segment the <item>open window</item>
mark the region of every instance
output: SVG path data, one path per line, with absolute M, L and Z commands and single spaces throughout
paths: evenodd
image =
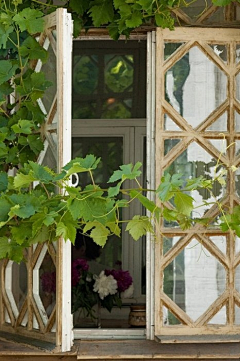
M 75 40 L 73 47 L 73 89 L 72 100 L 73 104 L 72 157 L 81 157 L 91 153 L 102 159 L 99 170 L 95 175 L 97 183 L 104 189 L 109 186 L 107 182 L 113 172 L 123 164 L 135 163 L 140 160 L 143 165 L 141 183 L 146 185 L 146 48 L 146 38 L 139 41 L 133 40 L 115 42 L 111 40 Z M 117 269 L 128 270 L 133 279 L 134 291 L 130 298 L 124 299 L 121 310 L 116 307 L 109 313 L 106 309 L 101 309 L 101 328 L 114 328 L 127 329 L 133 333 L 128 322 L 129 313 L 131 304 L 146 304 L 146 240 L 142 239 L 138 242 L 134 241 L 124 229 L 123 223 L 121 237 L 111 236 L 98 258 L 93 261 L 88 257 L 91 272 L 99 274 L 102 269 Z M 143 211 L 139 205 L 133 203 L 130 209 L 123 209 L 122 220 L 131 218 L 136 214 L 142 214 Z M 80 185 L 83 186 L 92 180 L 85 179 L 80 175 Z M 77 328 L 81 328 L 81 321 L 77 320 Z M 76 253 L 73 247 L 73 254 Z M 84 321 L 82 325 L 84 329 Z M 140 333 L 144 333 L 143 329 Z

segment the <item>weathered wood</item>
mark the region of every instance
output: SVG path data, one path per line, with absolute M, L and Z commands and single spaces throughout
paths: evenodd
M 167 29 L 157 29 L 157 58 L 156 117 L 156 184 L 163 174 L 188 147 L 192 142 L 196 143 L 220 164 L 221 163 L 227 169 L 234 164 L 239 165 L 239 157 L 237 153 L 235 143 L 239 138 L 239 133 L 236 128 L 235 111 L 240 108 L 237 100 L 236 77 L 239 71 L 239 64 L 236 60 L 236 51 L 240 36 L 240 31 L 233 29 L 210 29 L 177 27 L 173 33 Z M 223 333 L 230 334 L 239 333 L 240 328 L 235 319 L 235 309 L 239 302 L 239 294 L 235 288 L 236 268 L 240 262 L 240 255 L 235 253 L 235 237 L 233 233 L 222 233 L 220 228 L 216 227 L 205 229 L 202 225 L 198 224 L 183 232 L 180 228 L 173 226 L 166 227 L 161 221 L 157 235 L 159 240 L 156 249 L 156 291 L 155 295 L 156 303 L 156 335 L 189 335 Z M 195 46 L 209 59 L 209 63 L 214 63 L 225 78 L 227 84 L 226 99 L 222 99 L 220 105 L 216 106 L 207 117 L 198 124 L 193 122 L 188 122 L 180 112 L 171 105 L 165 95 L 165 84 L 167 72 Z M 192 320 L 184 310 L 164 294 L 163 285 L 164 272 L 167 266 L 171 264 L 193 239 L 203 246 L 223 267 L 226 280 L 226 285 L 210 304 L 206 304 L 206 310 L 203 309 L 197 320 Z M 221 200 L 221 208 L 231 209 L 240 202 L 237 196 L 234 172 L 229 171 L 226 193 Z M 170 310 L 183 325 L 163 325 L 163 306 Z M 227 114 L 226 129 L 222 133 L 220 128 L 209 132 L 208 128 L 218 120 L 223 113 Z M 222 308 L 226 309 L 226 324 L 213 325 L 208 323 Z M 164 237 L 175 237 L 181 237 L 164 255 L 161 249 Z M 211 47 L 216 44 L 223 45 L 227 48 L 227 55 L 226 62 L 222 60 Z M 224 235 L 226 242 L 226 253 L 221 251 L 210 237 Z M 221 213 L 216 201 L 205 213 L 203 217 L 215 217 Z M 164 54 L 165 43 L 176 43 L 181 45 L 166 58 Z M 164 141 L 175 139 L 181 140 L 164 155 Z M 180 128 L 172 131 L 165 128 L 165 114 Z M 209 140 L 221 140 L 227 144 L 224 152 Z M 172 208 L 171 204 L 166 203 L 167 207 Z

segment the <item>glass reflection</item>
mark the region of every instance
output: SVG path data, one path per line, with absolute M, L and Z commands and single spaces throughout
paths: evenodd
M 47 113 L 49 112 L 56 94 L 57 88 L 57 80 L 56 73 L 57 75 L 56 68 L 56 57 L 51 45 L 50 43 L 48 50 L 48 59 L 47 63 L 43 64 L 41 71 L 45 73 L 45 75 L 46 79 L 52 83 L 50 87 L 44 92 L 44 95 L 42 99 L 42 102 Z
M 178 254 L 170 264 L 164 269 L 164 292 L 184 311 L 195 321 L 199 317 L 203 314 L 212 303 L 224 292 L 226 285 L 226 272 L 224 268 L 212 254 L 195 239 L 193 239 L 183 251 Z M 220 324 L 224 321 L 221 313 L 220 313 L 214 317 L 214 323 Z M 179 323 L 177 319 L 172 320 L 168 318 L 169 325 Z
M 222 102 L 226 100 L 227 92 L 227 76 L 211 61 L 207 57 L 197 46 L 195 46 L 169 69 L 166 74 L 166 83 L 165 98 L 179 114 L 183 116 L 191 126 L 196 127 L 205 119 L 209 116 L 211 112 L 217 108 Z
M 80 47 L 78 42 L 74 42 L 73 65 L 73 119 L 115 119 L 144 118 L 146 113 L 145 105 L 146 83 L 146 42 L 131 41 L 131 44 L 121 41 L 116 44 L 110 41 L 93 41 L 89 42 L 84 42 Z

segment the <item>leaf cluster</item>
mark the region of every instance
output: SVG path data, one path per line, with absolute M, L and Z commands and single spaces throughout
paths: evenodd
M 153 220 L 158 223 L 163 220 L 177 222 L 182 229 L 189 228 L 193 224 L 192 213 L 194 209 L 193 198 L 187 193 L 192 190 L 202 188 L 211 187 L 211 182 L 201 177 L 189 180 L 184 185 L 181 174 L 167 175 L 163 177 L 160 185 L 155 193 L 163 205 L 158 206 L 144 195 L 147 190 L 142 188 L 137 178 L 141 175 L 140 167 L 142 163 L 122 165 L 109 179 L 109 184 L 118 182 L 116 186 L 103 189 L 94 183 L 94 172 L 98 166 L 100 160 L 91 154 L 83 158 L 75 158 L 63 167 L 60 173 L 56 173 L 49 168 L 32 161 L 26 163 L 19 169 L 14 177 L 7 175 L 5 171 L 0 173 L 0 258 L 8 258 L 18 262 L 23 258 L 24 249 L 36 243 L 53 242 L 61 237 L 65 240 L 69 239 L 74 245 L 77 229 L 88 235 L 99 245 L 103 247 L 109 236 L 114 235 L 119 237 L 121 232 L 121 208 L 130 206 L 131 202 L 138 200 L 144 208 L 149 211 L 150 216 L 136 215 L 131 219 L 126 221 L 126 229 L 135 241 L 149 232 L 154 234 Z M 70 178 L 78 172 L 79 177 L 86 172 L 90 174 L 92 183 L 83 188 L 70 185 Z M 124 187 L 124 181 L 134 182 L 129 190 Z M 173 200 L 172 204 L 168 203 Z
M 47 51 L 40 46 L 34 35 L 44 30 L 43 29 L 44 23 L 43 14 L 40 10 L 28 7 L 23 8 L 22 1 L 14 1 L 10 2 L 3 2 L 1 6 L 0 21 L 0 170 L 7 171 L 12 168 L 21 166 L 28 160 L 36 160 L 40 152 L 43 148 L 43 140 L 40 135 L 41 131 L 41 125 L 44 120 L 44 115 L 37 100 L 42 97 L 45 91 L 51 84 L 45 77 L 42 72 L 34 73 L 33 63 L 39 60 L 43 63 L 47 61 L 48 55 Z

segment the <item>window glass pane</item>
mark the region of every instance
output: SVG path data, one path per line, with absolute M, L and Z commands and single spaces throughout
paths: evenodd
M 135 41 L 128 42 L 122 41 L 117 42 L 107 41 L 101 41 L 81 42 L 80 46 L 77 40 L 74 44 L 73 63 L 73 118 L 78 119 L 115 119 L 144 118 L 146 113 L 145 109 L 146 81 L 146 41 L 140 43 Z
M 200 48 L 196 46 L 192 48 L 167 71 L 166 76 L 166 89 L 165 98 L 180 115 L 184 117 L 191 126 L 195 127 L 207 118 L 211 113 L 215 109 L 226 100 L 227 94 L 227 77 L 220 68 L 210 61 Z M 166 44 L 166 53 L 167 49 L 168 44 Z

